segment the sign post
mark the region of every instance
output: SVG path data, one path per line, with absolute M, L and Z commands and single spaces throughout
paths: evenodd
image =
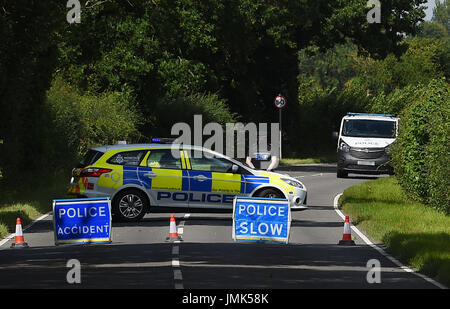
M 291 220 L 291 214 L 288 199 L 263 198 L 243 197 L 235 197 L 233 204 L 233 222 L 232 237 L 234 241 L 246 241 L 269 242 L 288 243 Z
M 279 94 L 275 97 L 274 102 L 275 107 L 279 110 L 279 153 L 279 158 L 282 159 L 282 115 L 281 113 L 283 108 L 286 106 L 287 102 L 286 98 L 280 94 Z
M 53 200 L 53 213 L 54 231 L 55 245 L 66 244 L 111 243 L 111 200 L 108 198 L 81 198 L 79 199 L 63 199 Z

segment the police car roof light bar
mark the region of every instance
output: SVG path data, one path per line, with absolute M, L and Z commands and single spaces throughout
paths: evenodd
M 383 114 L 367 113 L 358 113 L 348 112 L 347 115 L 350 116 L 376 116 L 391 117 L 395 117 L 395 115 L 391 114 Z
M 175 138 L 152 138 L 152 142 L 154 143 L 165 144 L 170 144 L 174 142 L 175 140 Z

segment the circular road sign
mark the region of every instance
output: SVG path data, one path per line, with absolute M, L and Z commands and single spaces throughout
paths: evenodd
M 286 98 L 280 95 L 279 95 L 277 96 L 276 96 L 274 100 L 274 104 L 276 108 L 281 109 L 285 107 L 287 103 L 287 102 Z

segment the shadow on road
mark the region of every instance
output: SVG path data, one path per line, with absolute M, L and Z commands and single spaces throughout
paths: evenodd
M 179 244 L 179 259 L 185 288 L 191 289 L 232 288 L 265 288 L 272 289 L 291 288 L 295 289 L 314 288 L 419 288 L 434 287 L 422 279 L 398 268 L 367 245 L 346 247 L 336 245 L 316 244 L 291 244 L 287 245 L 256 243 L 194 243 L 184 242 Z M 173 289 L 172 243 L 165 243 L 130 245 L 113 243 L 108 245 L 41 247 L 30 248 L 26 250 L 0 250 L 0 288 L 132 288 Z M 367 261 L 373 258 L 380 259 L 382 268 L 381 283 L 373 286 L 367 282 Z M 81 285 L 72 285 L 67 283 L 66 276 L 70 268 L 66 267 L 67 260 L 76 258 L 81 262 Z

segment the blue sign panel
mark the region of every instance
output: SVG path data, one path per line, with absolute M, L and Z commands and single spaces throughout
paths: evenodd
M 86 198 L 82 199 L 62 199 L 53 201 L 53 216 L 54 226 L 55 244 L 76 244 L 99 243 L 106 243 L 111 242 L 111 202 L 109 198 Z
M 287 199 L 258 198 L 244 197 L 235 197 L 233 204 L 233 239 L 236 241 L 266 241 L 288 243 L 291 218 L 289 203 Z

